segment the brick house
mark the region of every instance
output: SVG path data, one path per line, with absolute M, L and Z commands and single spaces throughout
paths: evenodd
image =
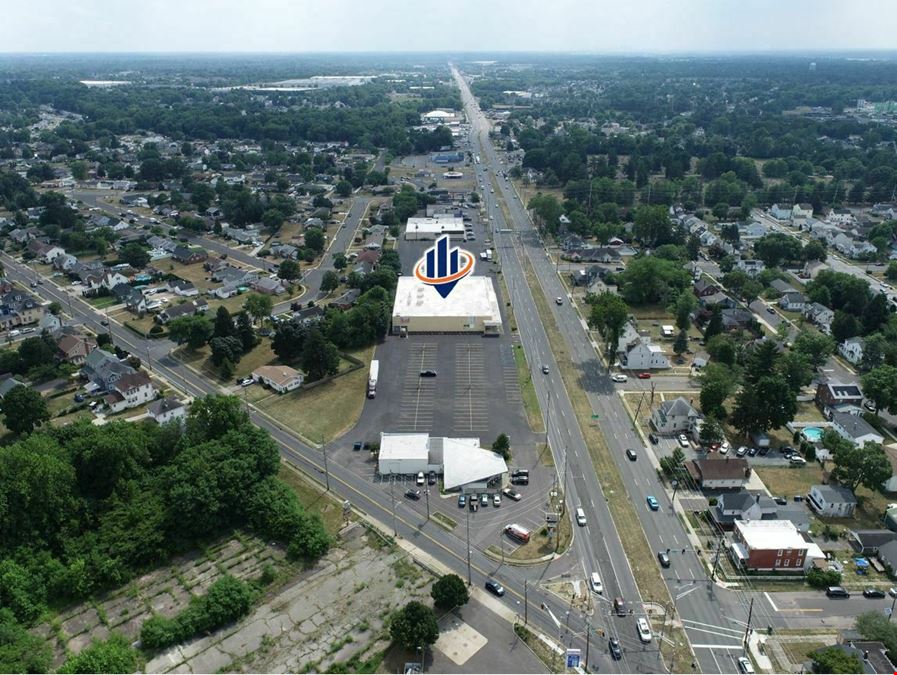
M 783 520 L 757 520 L 745 521 L 737 520 L 734 524 L 733 540 L 728 551 L 735 566 L 748 571 L 793 572 L 803 573 L 812 563 L 813 559 L 825 559 L 824 554 L 818 545 L 806 539 L 792 522 Z

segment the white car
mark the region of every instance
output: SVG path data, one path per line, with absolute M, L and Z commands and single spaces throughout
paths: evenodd
M 627 382 L 628 378 L 625 374 L 616 373 L 611 376 L 612 381 L 616 383 L 623 383 Z
M 750 660 L 746 657 L 742 656 L 737 659 L 738 665 L 740 672 L 749 675 L 756 673 Z
M 647 643 L 651 642 L 652 638 L 652 633 L 650 629 L 649 625 L 647 621 L 644 617 L 640 617 L 637 621 L 637 629 L 639 638 L 642 642 Z
M 598 594 L 603 594 L 603 585 L 601 581 L 600 577 L 597 572 L 593 572 L 590 576 L 589 583 L 592 591 Z
M 687 436 L 684 434 L 680 434 L 678 437 L 678 441 L 680 445 L 684 448 L 688 448 L 689 446 L 689 442 Z
M 422 471 L 417 473 L 416 484 L 418 485 L 422 485 L 426 482 L 425 481 L 424 473 Z

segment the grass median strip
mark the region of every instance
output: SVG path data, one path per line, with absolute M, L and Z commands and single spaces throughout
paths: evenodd
M 545 429 L 540 407 L 531 374 L 522 345 L 512 343 L 512 347 L 524 411 L 531 430 L 537 433 L 544 433 Z M 517 326 L 513 308 L 508 300 L 509 295 L 503 276 L 500 280 L 499 287 L 508 317 L 508 321 L 512 332 L 516 332 Z
M 592 421 L 593 411 L 586 394 L 579 384 L 580 375 L 571 361 L 566 341 L 559 331 L 547 301 L 530 262 L 524 252 L 522 261 L 527 281 L 533 296 L 544 328 L 547 334 L 592 460 L 599 481 L 606 496 L 609 508 L 643 600 L 669 604 L 674 603 L 654 561 L 654 554 L 644 534 L 634 506 L 627 493 L 617 467 L 602 435 Z M 677 626 L 670 630 L 669 635 L 674 644 L 671 666 L 671 672 L 690 671 L 693 657 L 684 631 Z

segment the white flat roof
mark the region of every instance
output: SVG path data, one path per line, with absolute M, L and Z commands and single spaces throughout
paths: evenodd
M 452 216 L 433 217 L 409 218 L 407 222 L 406 233 L 413 232 L 421 232 L 438 234 L 446 232 L 453 233 L 464 233 L 463 219 Z
M 412 276 L 400 276 L 398 280 L 392 317 L 484 317 L 489 321 L 500 322 L 501 318 L 499 306 L 491 278 L 482 276 L 470 276 L 460 279 L 447 297 L 443 299 L 434 288 L 425 284 Z
M 747 521 L 736 520 L 734 524 L 747 544 L 752 549 L 808 549 L 811 544 L 804 539 L 792 521 L 784 520 Z
M 443 443 L 443 471 L 444 487 L 448 490 L 472 483 L 483 481 L 508 471 L 507 463 L 499 454 L 467 443 L 470 439 L 456 439 L 444 438 Z
M 411 459 L 428 461 L 428 433 L 382 433 L 379 454 L 380 460 L 387 459 L 394 460 Z

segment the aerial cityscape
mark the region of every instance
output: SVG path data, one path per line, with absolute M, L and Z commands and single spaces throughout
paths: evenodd
M 0 54 L 0 673 L 897 673 L 897 368 L 897 6 L 878 0 L 715 3 L 701 0 L 536 3 L 282 2 L 79 0 L 5 7 Z

